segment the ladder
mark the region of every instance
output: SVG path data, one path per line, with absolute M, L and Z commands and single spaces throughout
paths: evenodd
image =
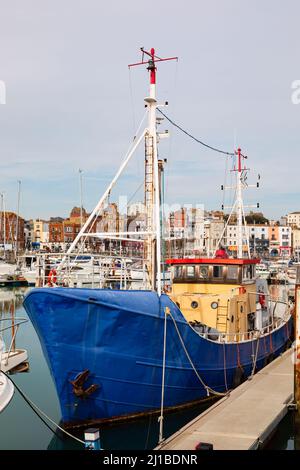
M 226 305 L 220 305 L 220 299 L 218 299 L 217 319 L 216 320 L 216 329 L 221 332 L 224 333 L 228 332 L 227 331 L 228 311 L 228 305 L 229 301 L 228 300 Z

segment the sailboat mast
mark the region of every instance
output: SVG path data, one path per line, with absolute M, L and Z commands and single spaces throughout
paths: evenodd
M 236 154 L 237 152 L 237 172 L 236 170 L 237 178 L 237 198 L 236 202 L 237 206 L 237 240 L 238 250 L 237 257 L 242 259 L 243 255 L 243 211 L 242 188 L 242 173 L 241 154 L 241 150 L 242 149 L 238 148 Z
M 17 203 L 17 207 L 16 226 L 16 233 L 15 238 L 16 236 L 15 253 L 15 257 L 17 260 L 18 252 L 18 248 L 19 228 L 19 221 L 20 203 L 20 196 L 21 186 L 21 182 L 22 181 L 18 180 L 18 188 Z
M 2 209 L 3 225 L 3 236 L 4 254 L 6 251 L 6 211 L 5 206 L 4 193 L 2 193 L 1 196 Z

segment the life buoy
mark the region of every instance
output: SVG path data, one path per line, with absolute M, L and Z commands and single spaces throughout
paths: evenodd
M 265 298 L 265 294 L 263 293 L 259 293 L 259 302 L 261 306 L 262 309 L 263 307 L 264 309 L 266 300 Z
M 50 287 L 54 285 L 55 283 L 56 285 L 57 279 L 57 273 L 55 269 L 51 269 L 48 276 L 48 284 Z

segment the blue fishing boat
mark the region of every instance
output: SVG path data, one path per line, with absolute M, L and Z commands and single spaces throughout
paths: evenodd
M 162 286 L 160 235 L 160 167 L 157 153 L 156 102 L 155 88 L 156 80 L 156 62 L 163 61 L 152 50 L 143 52 L 142 64 L 146 63 L 150 74 L 150 96 L 145 99 L 149 117 L 148 127 L 136 140 L 117 174 L 69 249 L 69 254 L 89 232 L 89 228 L 138 145 L 145 138 L 145 204 L 147 212 L 147 229 L 139 234 L 145 236 L 145 290 L 84 289 L 52 286 L 33 289 L 25 296 L 24 305 L 38 335 L 55 384 L 60 403 L 63 423 L 66 427 L 140 416 L 163 409 L 173 409 L 228 392 L 280 354 L 289 346 L 292 336 L 292 318 L 286 301 L 270 297 L 266 280 L 257 280 L 255 269 L 260 260 L 243 257 L 242 206 L 241 193 L 244 176 L 241 151 L 237 151 L 237 203 L 239 240 L 237 258 L 229 258 L 225 249 L 220 249 L 210 258 L 182 258 L 163 260 L 171 272 L 171 288 L 164 292 Z M 126 237 L 126 233 L 118 232 L 117 237 Z M 62 259 L 61 270 L 66 262 Z

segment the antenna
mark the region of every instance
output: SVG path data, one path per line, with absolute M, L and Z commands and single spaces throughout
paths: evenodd
M 156 82 L 156 68 L 154 64 L 157 62 L 160 62 L 174 60 L 178 61 L 178 57 L 175 57 L 161 58 L 155 55 L 155 49 L 153 48 L 152 47 L 150 51 L 146 51 L 142 46 L 140 49 L 142 53 L 142 61 L 137 63 L 129 64 L 128 66 L 129 68 L 141 65 L 148 65 L 147 69 L 151 72 L 150 77 L 150 83 L 155 84 Z M 146 54 L 149 58 L 148 61 L 144 61 L 144 57 Z

